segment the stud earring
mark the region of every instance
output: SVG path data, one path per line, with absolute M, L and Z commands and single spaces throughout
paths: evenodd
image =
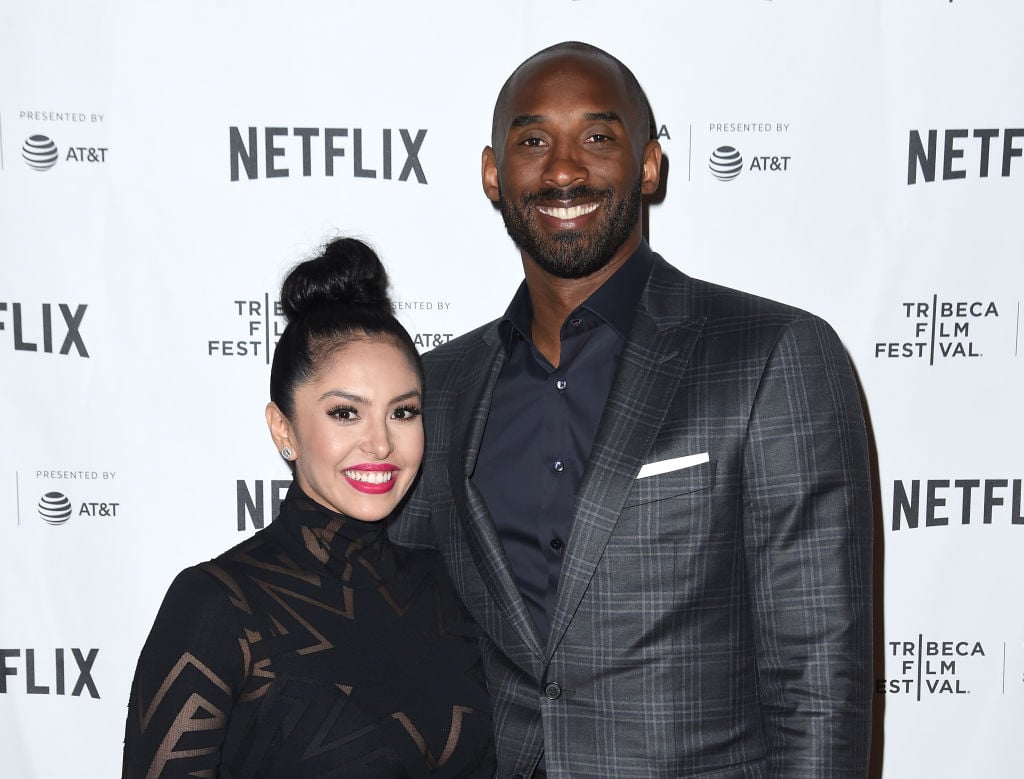
M 294 453 L 291 448 L 285 447 L 281 449 L 280 455 L 285 459 L 289 461 L 293 459 Z

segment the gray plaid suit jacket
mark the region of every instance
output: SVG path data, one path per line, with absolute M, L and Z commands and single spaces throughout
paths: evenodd
M 486 506 L 470 479 L 487 419 L 491 394 L 505 357 L 495 321 L 425 355 L 427 448 L 421 480 L 391 532 L 399 542 L 440 546 L 458 590 L 481 628 L 485 668 L 493 700 L 500 777 L 530 776 L 543 750 L 548 777 L 854 777 L 867 772 L 870 736 L 872 502 L 865 426 L 857 387 L 843 347 L 825 322 L 803 311 L 687 277 L 656 255 L 577 496 L 549 637 L 542 641 L 518 592 Z M 707 452 L 708 462 L 638 480 L 643 464 Z

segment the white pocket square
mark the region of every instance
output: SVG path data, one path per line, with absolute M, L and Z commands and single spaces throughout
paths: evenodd
M 648 463 L 642 466 L 636 478 L 641 479 L 670 472 L 689 468 L 709 462 L 709 452 L 696 454 Z

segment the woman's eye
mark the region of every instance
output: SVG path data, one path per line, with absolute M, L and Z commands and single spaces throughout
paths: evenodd
M 328 411 L 328 415 L 334 417 L 340 421 L 350 421 L 355 419 L 359 416 L 355 408 L 349 407 L 338 406 L 340 407 L 335 407 Z
M 403 407 L 396 408 L 391 417 L 398 420 L 413 420 L 421 414 L 421 409 L 414 406 L 403 406 Z

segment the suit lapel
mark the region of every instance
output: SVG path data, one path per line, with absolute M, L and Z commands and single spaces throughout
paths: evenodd
M 579 605 L 617 521 L 640 468 L 660 429 L 694 345 L 705 321 L 703 316 L 681 318 L 679 298 L 684 294 L 678 280 L 683 277 L 674 270 L 675 278 L 666 277 L 664 261 L 658 258 L 623 351 L 575 502 L 572 528 L 561 572 L 555 610 L 547 646 L 548 656 L 552 655 Z
M 475 468 L 492 400 L 494 388 L 505 361 L 505 355 L 496 326 L 486 331 L 477 348 L 467 351 L 465 364 L 476 368 L 464 372 L 454 408 L 467 410 L 464 414 L 456 413 L 448 456 L 448 475 L 459 518 L 466 517 L 468 544 L 482 578 L 503 615 L 531 653 L 529 665 L 534 665 L 543 652 L 541 639 L 514 580 L 501 542 L 482 496 L 470 480 Z M 502 647 L 507 652 L 515 656 L 514 648 Z M 517 658 L 525 662 L 527 657 Z

